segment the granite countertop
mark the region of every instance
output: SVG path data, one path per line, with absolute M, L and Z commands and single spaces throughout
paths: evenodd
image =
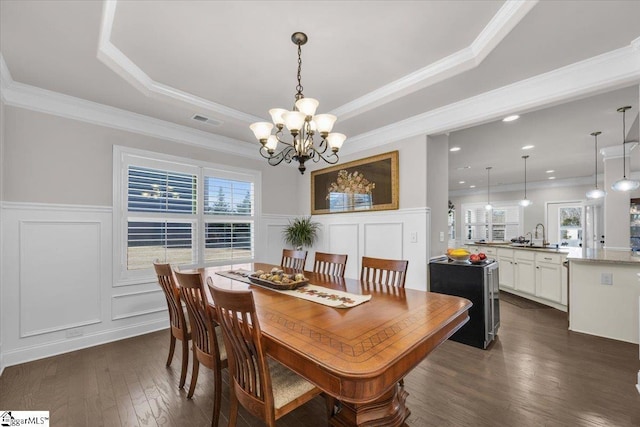
M 640 264 L 640 253 L 634 254 L 631 250 L 593 249 L 584 250 L 579 247 L 565 247 L 555 248 L 555 246 L 544 248 L 540 248 L 524 246 L 516 246 L 506 243 L 498 243 L 490 242 L 488 243 L 469 243 L 468 246 L 483 246 L 514 249 L 518 250 L 535 251 L 549 253 L 562 253 L 567 255 L 567 260 L 575 262 L 596 263 Z
M 508 243 L 500 243 L 491 242 L 487 243 L 469 243 L 465 245 L 470 246 L 483 246 L 500 248 L 504 248 L 529 251 L 533 251 L 549 253 L 559 253 L 566 254 L 571 257 L 574 254 L 580 255 L 583 249 L 579 248 L 567 247 L 562 247 L 556 248 L 555 245 L 542 248 L 543 247 L 537 247 L 513 245 Z
M 576 254 L 571 254 L 568 256 L 568 260 L 574 262 L 597 263 L 599 262 L 625 264 L 640 264 L 640 255 L 636 254 L 636 255 L 630 250 L 594 249 L 589 249 L 583 252 L 582 250 Z

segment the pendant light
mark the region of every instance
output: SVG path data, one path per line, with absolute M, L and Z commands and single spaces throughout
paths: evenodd
M 485 208 L 488 212 L 489 211 L 493 209 L 493 207 L 490 202 L 490 171 L 493 167 L 488 167 L 486 168 L 487 172 L 487 205 L 486 203 Z
M 640 182 L 636 180 L 627 179 L 626 174 L 626 150 L 625 135 L 626 127 L 625 120 L 626 110 L 633 108 L 630 106 L 626 106 L 617 109 L 618 112 L 622 112 L 623 116 L 623 130 L 622 138 L 623 156 L 623 179 L 616 181 L 612 186 L 613 191 L 630 191 L 638 189 L 640 186 Z
M 606 195 L 605 191 L 598 188 L 597 176 L 598 172 L 597 163 L 598 165 L 598 159 L 597 138 L 601 133 L 600 131 L 596 131 L 590 134 L 595 137 L 595 158 L 594 156 L 595 164 L 595 184 L 593 189 L 587 191 L 586 196 L 589 199 L 597 199 L 602 198 Z
M 524 198 L 519 202 L 520 206 L 526 207 L 530 205 L 531 205 L 532 202 L 528 199 L 527 198 L 527 185 L 526 166 L 527 160 L 529 157 L 529 155 L 525 155 L 521 157 L 524 159 Z

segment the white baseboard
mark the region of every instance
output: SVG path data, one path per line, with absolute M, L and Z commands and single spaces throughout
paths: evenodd
M 67 339 L 28 347 L 20 348 L 6 352 L 2 356 L 4 362 L 2 367 L 10 366 L 74 351 L 107 343 L 137 336 L 168 328 L 168 324 L 167 319 L 161 319 L 98 332 L 94 334 L 82 336 L 75 339 Z

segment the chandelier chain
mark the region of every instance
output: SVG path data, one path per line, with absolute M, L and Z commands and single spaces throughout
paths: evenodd
M 301 83 L 301 69 L 302 65 L 301 52 L 301 44 L 298 43 L 298 62 L 297 79 L 298 83 L 296 87 L 297 92 L 295 96 L 296 100 L 298 100 L 302 98 L 304 98 L 303 91 L 303 87 Z

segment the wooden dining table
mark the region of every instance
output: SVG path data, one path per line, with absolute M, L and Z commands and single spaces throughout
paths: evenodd
M 356 294 L 373 296 L 369 301 L 350 308 L 335 308 L 284 294 L 270 289 L 217 275 L 216 269 L 200 269 L 202 275 L 212 277 L 215 286 L 227 289 L 252 290 L 267 352 L 270 356 L 308 380 L 340 402 L 341 409 L 330 418 L 330 426 L 403 426 L 411 412 L 405 403 L 408 395 L 400 381 L 429 354 L 468 321 L 469 300 L 457 297 L 405 288 L 389 287 L 357 280 L 304 272 L 311 284 Z M 247 265 L 252 271 L 260 270 L 269 271 L 273 265 L 256 263 Z M 209 303 L 213 309 L 213 302 L 210 298 Z

